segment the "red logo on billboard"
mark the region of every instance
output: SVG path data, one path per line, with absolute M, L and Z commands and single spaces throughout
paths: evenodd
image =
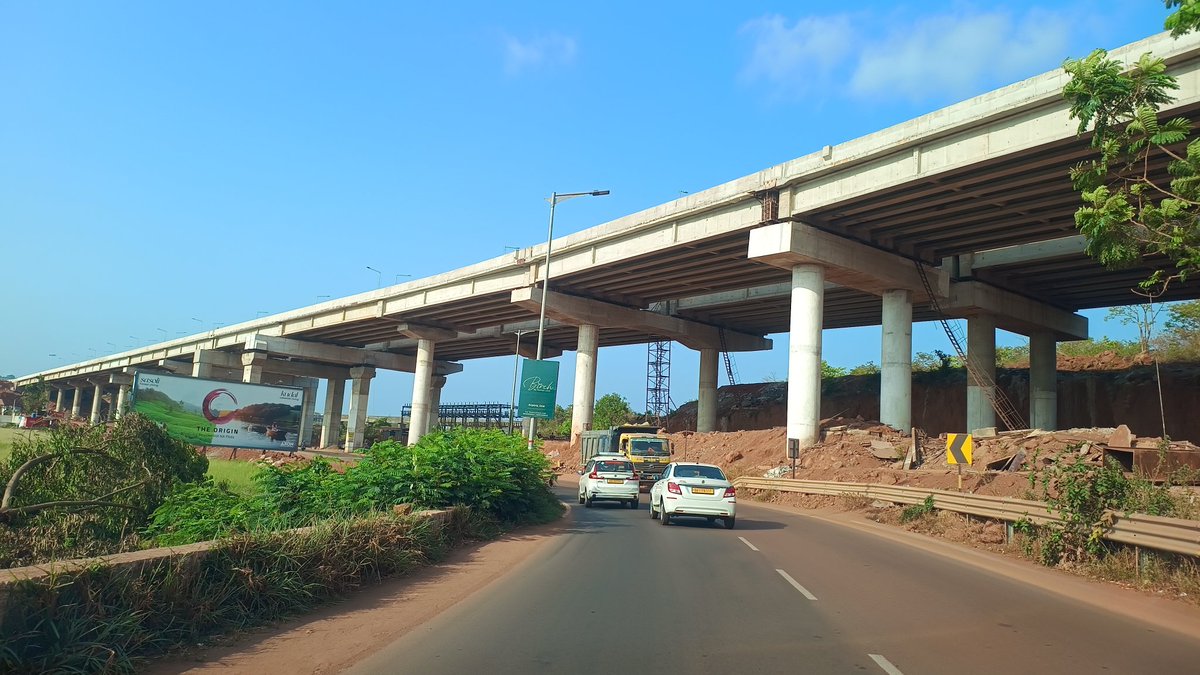
M 233 419 L 237 411 L 237 401 L 233 394 L 226 389 L 217 389 L 210 392 L 204 399 L 202 409 L 203 414 L 207 420 L 214 424 L 225 424 Z M 210 407 L 214 401 L 222 396 L 227 396 L 234 406 L 224 415 L 217 415 Z

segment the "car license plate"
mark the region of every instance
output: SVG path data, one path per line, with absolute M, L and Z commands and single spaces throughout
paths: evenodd
M 692 488 L 691 491 L 694 494 L 701 494 L 710 495 L 714 494 L 714 490 L 711 488 Z
M 613 484 L 623 484 L 625 481 L 622 479 L 607 479 L 606 483 Z

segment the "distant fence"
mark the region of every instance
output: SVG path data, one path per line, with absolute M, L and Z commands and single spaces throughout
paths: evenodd
M 522 419 L 509 404 L 495 403 L 463 403 L 461 404 L 441 404 L 438 410 L 438 428 L 447 429 L 458 427 L 477 428 L 508 428 L 510 411 L 514 414 L 516 428 L 520 428 Z M 411 405 L 402 406 L 401 417 L 402 426 L 407 427 L 411 420 Z

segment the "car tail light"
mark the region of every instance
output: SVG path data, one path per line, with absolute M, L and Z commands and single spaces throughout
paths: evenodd
M 587 476 L 591 479 L 597 479 L 599 478 L 598 471 L 594 470 Z
M 640 476 L 638 472 L 634 471 L 632 474 L 632 480 L 639 480 Z
M 735 487 L 731 486 L 725 489 L 724 498 L 731 498 L 736 496 L 736 491 Z
M 670 493 L 682 495 L 679 485 L 674 482 L 668 481 L 667 488 Z

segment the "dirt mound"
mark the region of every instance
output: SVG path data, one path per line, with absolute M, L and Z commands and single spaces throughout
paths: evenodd
M 945 462 L 946 435 L 928 436 L 917 430 L 920 461 L 915 468 L 904 469 L 904 459 L 913 444 L 913 438 L 877 421 L 854 418 L 833 417 L 822 421 L 822 439 L 817 445 L 801 450 L 794 477 L 809 480 L 902 485 L 941 489 L 956 489 L 958 479 L 957 470 Z M 1023 498 L 1030 488 L 1027 470 L 1036 464 L 1042 466 L 1067 456 L 1095 464 L 1102 462 L 1104 446 L 1155 448 L 1162 444 L 1159 438 L 1126 435 L 1129 429 L 1082 428 L 1058 431 L 1020 430 L 974 439 L 973 464 L 963 470 L 963 489 L 973 493 Z M 675 461 L 694 461 L 722 466 L 731 477 L 769 475 L 791 477 L 791 464 L 786 458 L 786 428 L 776 427 L 768 429 L 710 433 L 680 432 L 670 434 Z M 582 467 L 578 450 L 572 451 L 566 442 L 545 442 L 543 450 L 560 472 L 573 472 Z M 1189 442 L 1170 443 L 1173 450 L 1198 451 Z M 1009 466 L 1007 470 L 987 470 L 989 464 Z
M 1057 370 L 1062 371 L 1072 372 L 1125 370 L 1138 366 L 1145 366 L 1152 365 L 1153 361 L 1149 354 L 1142 354 L 1131 357 L 1122 356 L 1111 350 L 1096 355 L 1086 356 L 1077 356 L 1057 355 Z

